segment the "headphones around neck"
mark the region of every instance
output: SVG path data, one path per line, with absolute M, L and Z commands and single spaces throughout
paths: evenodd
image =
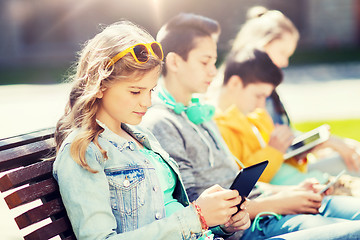
M 185 105 L 181 103 L 177 103 L 173 97 L 166 90 L 162 88 L 159 92 L 158 96 L 165 104 L 173 109 L 175 113 L 180 115 L 183 111 L 187 115 L 188 119 L 193 123 L 197 125 L 207 121 L 211 120 L 215 113 L 215 107 L 211 105 L 207 104 L 201 104 L 198 98 L 193 97 L 191 100 L 191 104 L 189 106 L 185 106 Z

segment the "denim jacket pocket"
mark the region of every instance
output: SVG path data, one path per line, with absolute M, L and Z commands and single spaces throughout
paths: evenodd
M 134 168 L 116 169 L 106 169 L 105 172 L 107 176 L 109 184 L 110 190 L 111 199 L 111 203 L 113 210 L 118 210 L 121 214 L 130 215 L 134 214 L 140 207 L 144 205 L 145 201 L 145 177 L 144 168 L 135 167 Z

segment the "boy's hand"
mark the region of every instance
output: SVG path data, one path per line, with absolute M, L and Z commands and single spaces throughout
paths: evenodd
M 236 232 L 242 230 L 244 230 L 250 227 L 251 223 L 250 219 L 249 214 L 246 210 L 246 206 L 248 205 L 249 200 L 246 199 L 241 205 L 240 208 L 241 210 L 230 218 L 230 220 L 224 225 L 222 227 L 225 231 L 230 233 L 232 232 Z

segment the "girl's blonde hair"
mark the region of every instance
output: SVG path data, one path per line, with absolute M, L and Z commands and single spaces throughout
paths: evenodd
M 269 10 L 262 6 L 256 6 L 249 9 L 247 13 L 247 20 L 241 27 L 241 28 L 232 44 L 232 52 L 239 50 L 247 46 L 252 45 L 256 48 L 262 48 L 274 40 L 281 38 L 284 33 L 288 33 L 292 34 L 297 41 L 299 38 L 299 33 L 297 29 L 290 19 L 285 16 L 284 14 L 277 10 Z
M 110 59 L 120 52 L 138 43 L 148 43 L 154 41 L 153 37 L 143 29 L 126 20 L 112 24 L 105 28 L 92 39 L 86 42 L 84 47 L 79 53 L 79 57 L 75 67 L 77 72 L 72 76 L 73 85 L 64 114 L 57 123 L 55 134 L 55 139 L 58 152 L 60 147 L 68 135 L 75 130 L 79 131 L 71 144 L 70 152 L 73 159 L 81 166 L 91 172 L 96 172 L 89 167 L 85 158 L 86 150 L 91 141 L 101 150 L 104 159 L 107 159 L 107 154 L 101 147 L 98 142 L 98 136 L 104 129 L 97 124 L 96 119 L 96 114 L 98 110 L 100 99 L 97 98 L 97 93 L 112 86 L 115 82 L 130 78 L 136 80 L 144 75 L 158 66 L 160 74 L 162 62 L 158 59 L 151 56 L 148 62 L 144 64 L 137 63 L 133 58 L 131 54 L 127 54 L 113 65 L 109 68 L 106 67 Z

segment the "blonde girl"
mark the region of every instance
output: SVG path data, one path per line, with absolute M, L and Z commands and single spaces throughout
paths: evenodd
M 238 210 L 236 206 L 241 200 L 237 191 L 225 190 L 216 185 L 203 192 L 195 202 L 189 203 L 177 165 L 161 147 L 152 134 L 136 125 L 140 123 L 151 103 L 151 93 L 155 87 L 162 67 L 163 53 L 160 45 L 143 29 L 127 21 L 122 21 L 109 26 L 86 43 L 80 54 L 73 80 L 73 85 L 64 114 L 58 122 L 55 134 L 57 153 L 53 173 L 58 182 L 61 195 L 77 239 L 195 239 L 206 235 L 213 236 L 206 230 L 210 228 L 215 235 L 228 235 L 218 225 L 232 226 L 231 216 Z M 250 220 L 244 217 L 245 224 Z

